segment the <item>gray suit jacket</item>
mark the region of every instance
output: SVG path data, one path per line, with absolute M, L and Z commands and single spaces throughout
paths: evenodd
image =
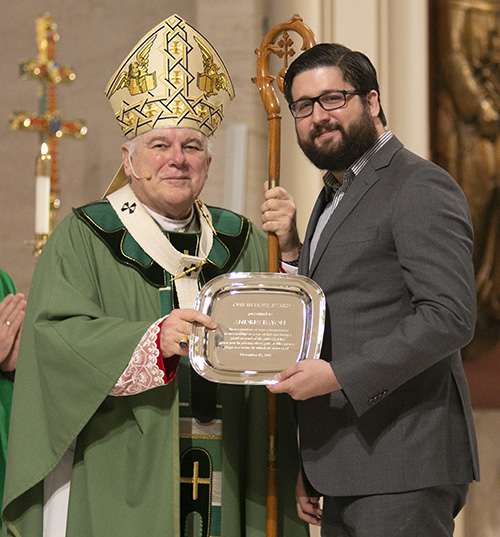
M 459 352 L 472 338 L 475 324 L 476 298 L 472 254 L 473 237 L 468 204 L 458 184 L 444 170 L 406 150 L 396 138 L 392 138 L 370 160 L 353 182 L 324 229 L 309 270 L 309 242 L 325 203 L 324 190 L 320 195 L 311 216 L 299 264 L 299 272 L 313 278 L 324 290 L 327 300 L 327 318 L 321 358 L 330 362 L 343 390 L 298 403 L 301 450 L 306 485 L 325 495 L 360 495 L 403 491 L 439 485 L 466 483 L 478 477 L 477 450 L 468 388 Z

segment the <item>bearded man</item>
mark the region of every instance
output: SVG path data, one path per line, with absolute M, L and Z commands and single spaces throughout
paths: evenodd
M 285 95 L 294 119 L 299 146 L 316 166 L 326 171 L 323 188 L 313 210 L 302 247 L 295 225 L 295 206 L 289 194 L 279 187 L 268 190 L 262 209 L 263 228 L 278 235 L 282 258 L 291 273 L 298 264 L 298 272 L 315 280 L 324 290 L 327 301 L 327 317 L 321 360 L 303 360 L 276 376 L 277 384 L 268 388 L 275 393 L 287 393 L 297 401 L 302 465 L 296 487 L 299 517 L 321 527 L 322 537 L 452 537 L 455 517 L 465 502 L 469 482 L 478 478 L 477 450 L 469 395 L 459 350 L 471 340 L 475 327 L 476 297 L 472 256 L 473 238 L 469 208 L 461 188 L 446 171 L 406 150 L 386 126 L 375 68 L 365 55 L 338 44 L 320 44 L 306 51 L 291 64 L 285 77 Z

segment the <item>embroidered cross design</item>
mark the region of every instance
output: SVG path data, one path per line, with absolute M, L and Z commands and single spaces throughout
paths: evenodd
M 193 465 L 193 474 L 192 478 L 181 477 L 181 483 L 192 484 L 193 488 L 192 493 L 192 499 L 197 501 L 198 497 L 198 485 L 203 484 L 211 485 L 211 478 L 203 478 L 199 476 L 199 462 L 194 460 Z
M 130 202 L 125 202 L 121 209 L 122 212 L 128 210 L 130 214 L 133 214 L 135 211 L 136 207 L 137 207 L 135 202 L 134 202 L 131 204 L 128 203 Z

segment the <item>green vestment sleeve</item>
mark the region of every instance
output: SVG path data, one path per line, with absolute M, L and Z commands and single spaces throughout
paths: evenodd
M 14 283 L 8 274 L 4 271 L 0 269 L 0 300 L 2 300 L 6 295 L 10 293 L 15 294 L 16 292 L 16 288 Z
M 5 476 L 6 463 L 8 439 L 8 435 L 13 388 L 13 382 L 0 372 L 0 502 L 2 501 Z M 4 299 L 8 294 L 16 294 L 16 288 L 10 276 L 4 271 L 0 269 L 0 301 Z

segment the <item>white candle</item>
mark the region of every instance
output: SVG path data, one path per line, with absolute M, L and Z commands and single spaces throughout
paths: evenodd
M 36 173 L 36 186 L 35 225 L 35 234 L 49 235 L 50 210 L 50 204 L 51 182 L 50 174 L 51 168 L 51 158 L 48 152 L 48 147 L 46 143 L 42 143 L 41 154 L 37 160 Z

